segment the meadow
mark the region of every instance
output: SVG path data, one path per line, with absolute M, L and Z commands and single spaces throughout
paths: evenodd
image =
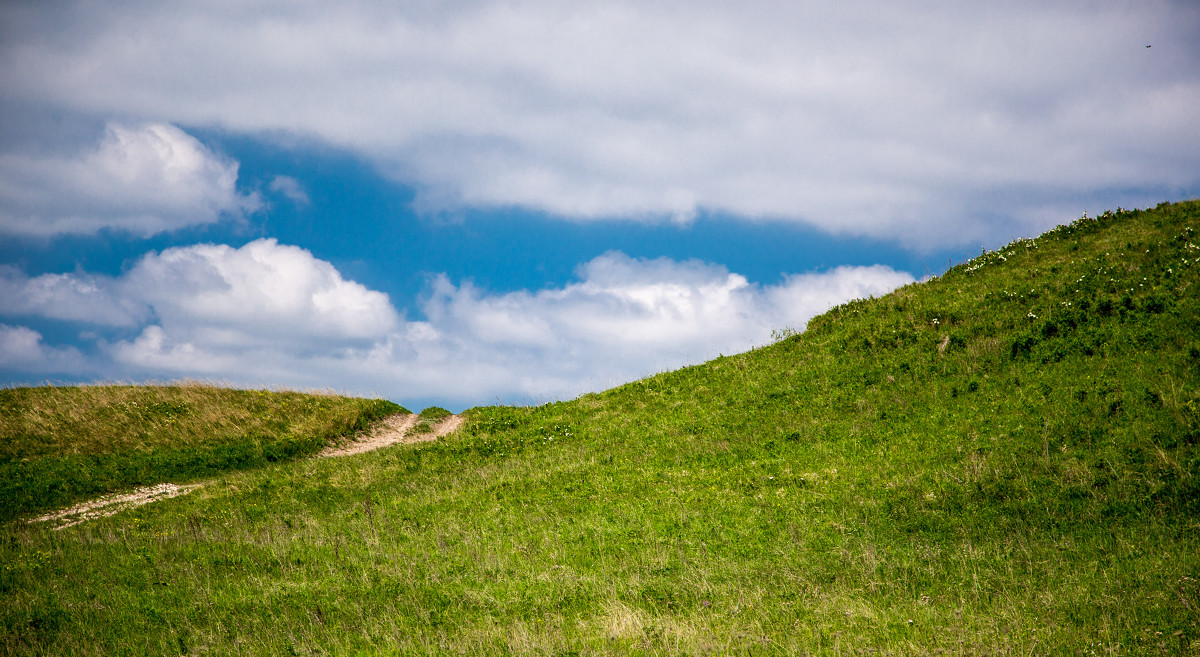
M 484 407 L 468 410 L 465 427 L 446 438 L 334 459 L 292 459 L 219 472 L 193 493 L 58 531 L 13 517 L 0 526 L 0 650 L 9 654 L 146 655 L 518 654 L 523 655 L 810 654 L 1075 655 L 1200 655 L 1200 237 L 1200 202 L 1183 202 L 1080 219 L 1036 238 L 1017 241 L 881 298 L 845 303 L 763 347 L 571 400 L 534 407 Z M 58 456 L 73 449 L 70 440 L 44 449 Z
M 52 509 L 133 486 L 194 480 L 205 476 L 313 454 L 332 442 L 352 435 L 388 414 L 407 411 L 393 402 L 291 391 L 241 390 L 198 382 L 184 382 L 172 385 L 105 385 L 0 389 L 0 523 L 23 514 Z

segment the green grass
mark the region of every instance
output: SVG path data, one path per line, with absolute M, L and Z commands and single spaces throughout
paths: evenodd
M 883 298 L 842 305 L 774 344 L 559 404 L 471 409 L 464 429 L 445 439 L 336 459 L 296 461 L 226 475 L 194 493 L 58 532 L 11 522 L 0 533 L 0 650 L 15 654 L 456 654 L 603 655 L 652 654 L 1195 654 L 1200 651 L 1200 324 L 1199 203 L 1187 202 L 1144 211 L 1107 213 L 1000 249 Z
M 419 417 L 422 420 L 430 422 L 440 422 L 453 414 L 446 409 L 440 407 L 432 406 L 426 408 L 420 412 Z
M 0 521 L 62 506 L 94 496 L 139 485 L 188 480 L 313 453 L 335 439 L 357 431 L 376 419 L 405 409 L 386 401 L 345 398 L 330 394 L 236 390 L 197 383 L 168 386 L 125 386 L 109 385 L 0 389 Z
M 441 407 L 431 406 L 421 411 L 416 424 L 407 431 L 408 435 L 418 435 L 431 434 L 435 432 L 434 426 L 452 415 L 450 411 Z

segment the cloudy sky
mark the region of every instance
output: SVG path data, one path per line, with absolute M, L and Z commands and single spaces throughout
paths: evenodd
M 1046 0 L 978 4 L 932 0 L 574 2 L 570 0 L 358 3 L 217 1 L 205 2 L 4 2 L 0 15 L 0 384 L 199 378 L 252 386 L 318 387 L 391 398 L 410 407 L 543 402 L 768 343 L 774 330 L 803 328 L 808 318 L 848 299 L 885 293 L 998 245 L 1104 209 L 1142 207 L 1200 195 L 1200 6 L 1188 1 Z

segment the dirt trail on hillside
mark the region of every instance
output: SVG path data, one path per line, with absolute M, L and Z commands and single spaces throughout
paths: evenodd
M 336 457 L 363 453 L 398 443 L 413 443 L 431 441 L 449 434 L 460 428 L 464 421 L 460 416 L 452 415 L 435 422 L 423 422 L 417 414 L 396 414 L 386 418 L 370 430 L 349 441 L 328 447 L 317 454 L 314 458 Z M 128 493 L 108 495 L 30 519 L 29 523 L 48 522 L 54 530 L 60 530 L 93 519 L 111 516 L 124 510 L 189 493 L 206 484 L 198 483 L 183 485 L 164 483 L 159 485 L 138 488 Z M 418 429 L 419 424 L 428 425 Z
M 61 510 L 53 512 L 31 519 L 28 523 L 41 522 L 50 522 L 55 530 L 67 528 L 92 519 L 110 516 L 127 509 L 144 505 L 157 500 L 170 498 L 189 493 L 203 484 L 180 485 L 165 483 L 152 486 L 138 488 L 129 493 L 108 495 Z
M 358 437 L 355 441 L 328 447 L 317 455 L 321 457 L 332 457 L 362 453 L 397 443 L 410 443 L 431 441 L 457 430 L 463 424 L 463 419 L 456 415 L 451 415 L 436 423 L 428 423 L 430 431 L 426 432 L 413 431 L 421 421 L 417 414 L 397 414 L 388 417 L 371 431 Z

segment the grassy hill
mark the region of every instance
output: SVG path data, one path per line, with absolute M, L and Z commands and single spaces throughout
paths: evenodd
M 191 382 L 164 386 L 109 385 L 0 389 L 0 522 L 35 512 L 48 510 L 132 486 L 183 481 L 310 454 L 384 416 L 405 409 L 384 400 L 351 399 L 330 394 L 314 394 L 286 391 L 238 390 Z
M 647 378 L 603 393 L 534 408 L 473 408 L 463 431 L 438 441 L 338 459 L 296 461 L 224 476 L 194 493 L 58 532 L 15 522 L 0 527 L 0 650 L 21 654 L 1063 654 L 1197 654 L 1200 650 L 1200 239 L 1200 203 L 1186 202 L 1144 211 L 1106 213 L 997 250 L 879 299 L 848 303 L 813 320 L 805 332 L 750 352 Z

